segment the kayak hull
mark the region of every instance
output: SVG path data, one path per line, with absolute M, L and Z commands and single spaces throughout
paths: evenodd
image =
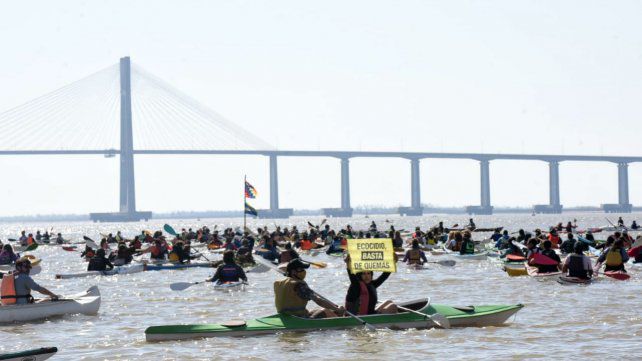
M 218 324 L 184 325 L 152 326 L 145 330 L 146 340 L 150 342 L 157 341 L 178 340 L 211 337 L 250 336 L 283 332 L 304 332 L 318 330 L 332 330 L 358 328 L 363 326 L 360 322 L 351 317 L 346 317 L 319 319 L 307 319 L 289 315 L 277 314 L 270 316 L 248 321 L 241 326 L 235 327 L 228 327 Z M 524 306 L 520 305 L 482 306 L 459 308 L 443 305 L 431 305 L 427 299 L 408 302 L 401 305 L 429 315 L 440 314 L 446 317 L 450 323 L 451 327 L 480 327 L 501 325 Z M 407 329 L 412 328 L 431 328 L 436 326 L 434 322 L 418 314 L 407 312 L 390 315 L 383 314 L 360 316 L 363 320 L 376 328 Z
M 197 263 L 175 264 L 167 264 L 169 263 L 161 264 L 153 264 L 149 263 L 144 265 L 145 271 L 169 270 L 180 269 L 199 267 L 212 267 L 212 263 L 208 262 L 195 262 Z
M 66 279 L 87 277 L 96 276 L 107 276 L 121 274 L 129 274 L 142 272 L 145 270 L 145 266 L 142 264 L 132 264 L 134 265 L 122 266 L 115 266 L 112 270 L 100 271 L 89 271 L 80 273 L 70 274 L 57 274 L 55 279 Z
M 562 272 L 557 272 L 539 273 L 537 267 L 533 267 L 527 266 L 526 269 L 529 276 L 539 279 L 555 279 L 562 275 Z
M 557 280 L 558 283 L 563 284 L 569 285 L 576 284 L 590 284 L 592 281 L 592 279 L 585 279 L 581 278 L 564 276 L 560 276 Z
M 56 347 L 51 347 L 47 348 L 42 348 L 13 353 L 4 354 L 0 354 L 0 360 L 5 361 L 42 361 L 48 359 L 54 355 L 58 350 Z
M 13 305 L 0 307 L 0 323 L 5 323 L 37 320 L 44 319 L 55 316 L 60 316 L 70 314 L 77 314 L 96 315 L 99 309 L 101 298 L 100 293 L 97 287 L 93 286 L 85 292 L 67 297 L 63 300 L 53 302 L 48 300 L 24 305 Z

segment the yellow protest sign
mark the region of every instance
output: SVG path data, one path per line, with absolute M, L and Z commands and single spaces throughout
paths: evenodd
M 350 268 L 353 273 L 368 271 L 396 272 L 396 263 L 394 257 L 394 250 L 391 239 L 387 238 L 379 238 L 375 239 L 352 239 L 348 240 L 348 250 L 350 257 Z

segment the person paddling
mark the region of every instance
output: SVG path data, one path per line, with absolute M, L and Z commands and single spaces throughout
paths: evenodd
M 87 271 L 101 271 L 112 270 L 114 266 L 109 260 L 106 256 L 105 250 L 101 248 L 96 251 L 95 256 L 90 259 L 88 266 Z
M 387 272 L 383 272 L 379 277 L 373 280 L 373 272 L 369 271 L 360 272 L 353 274 L 350 269 L 350 256 L 348 255 L 345 260 L 350 281 L 350 285 L 348 289 L 345 301 L 345 309 L 354 314 L 360 315 L 379 314 L 394 314 L 398 312 L 397 305 L 388 300 L 377 306 L 378 299 L 377 292 L 377 288 L 383 284 L 389 277 L 391 273 Z
M 338 307 L 327 300 L 321 297 L 309 288 L 308 284 L 304 281 L 306 276 L 306 270 L 310 265 L 301 261 L 300 259 L 294 259 L 289 262 L 286 269 L 285 278 L 274 282 L 275 304 L 278 313 L 291 315 L 306 318 L 315 318 L 336 317 L 344 314 L 345 309 L 341 306 Z M 306 307 L 309 301 L 313 301 L 322 308 L 309 312 Z
M 133 261 L 133 258 L 131 249 L 126 246 L 124 242 L 119 244 L 116 257 L 115 256 L 114 262 L 113 262 L 115 266 L 120 266 L 124 265 L 129 264 Z
M 574 245 L 576 242 L 572 233 L 568 233 L 567 236 L 567 240 L 563 241 L 560 247 L 560 251 L 565 254 L 569 254 L 573 252 L 574 249 Z
M 422 265 L 427 262 L 428 262 L 424 252 L 419 248 L 419 243 L 416 239 L 412 241 L 412 248 L 406 252 L 403 262 L 409 265 Z
M 246 275 L 242 268 L 235 262 L 235 256 L 234 251 L 229 250 L 224 252 L 223 257 L 223 264 L 219 265 L 215 273 L 211 278 L 207 279 L 208 282 L 216 282 L 219 284 L 242 281 L 247 282 L 248 280 Z
M 290 261 L 293 259 L 299 258 L 299 254 L 291 248 L 293 247 L 289 241 L 285 246 L 285 250 L 283 250 L 280 254 L 279 259 L 279 263 L 285 263 Z
M 28 258 L 23 257 L 17 260 L 15 266 L 15 273 L 4 275 L 0 285 L 1 301 L 2 305 L 6 305 L 17 304 L 22 305 L 35 302 L 30 291 L 35 291 L 50 296 L 52 301 L 58 300 L 59 296 L 38 284 L 29 276 L 32 266 Z
M 558 263 L 554 265 L 545 265 L 537 263 L 535 257 L 529 258 L 527 254 L 527 257 L 529 265 L 538 267 L 538 273 L 547 273 L 558 272 L 561 268 L 561 259 L 557 254 L 552 248 L 552 244 L 549 240 L 543 241 L 543 249 L 539 253 L 543 256 L 547 257 L 554 261 Z M 528 244 L 531 244 L 530 240 Z
M 600 256 L 597 261 L 596 269 L 601 268 L 602 264 L 605 264 L 605 271 L 619 271 L 626 272 L 624 265 L 629 259 L 629 256 L 625 250 L 623 246 L 623 239 L 617 239 L 612 246 L 604 250 L 604 251 Z
M 474 254 L 475 252 L 475 245 L 473 240 L 472 239 L 471 232 L 467 230 L 463 232 L 463 239 L 459 251 L 461 255 Z
M 20 257 L 20 255 L 15 253 L 14 252 L 12 246 L 9 244 L 5 244 L 2 248 L 2 252 L 0 252 L 0 265 L 6 265 L 15 263 Z
M 578 242 L 574 246 L 574 252 L 568 255 L 565 260 L 563 265 L 562 270 L 565 273 L 570 277 L 576 277 L 582 279 L 590 279 L 593 274 L 593 270 L 590 258 L 583 254 L 584 247 L 582 243 Z

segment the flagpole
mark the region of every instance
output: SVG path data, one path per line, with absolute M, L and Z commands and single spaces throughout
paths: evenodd
M 246 184 L 246 175 L 244 175 L 243 194 L 243 204 L 244 202 L 243 209 L 244 221 L 243 234 L 245 233 L 246 225 L 246 211 L 245 207 L 246 201 L 246 196 L 245 192 Z

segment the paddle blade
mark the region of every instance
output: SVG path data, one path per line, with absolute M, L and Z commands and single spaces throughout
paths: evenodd
M 525 261 L 526 259 L 525 257 L 517 255 L 511 254 L 510 254 L 506 256 L 507 259 L 513 261 Z
M 176 282 L 178 283 L 174 283 L 170 284 L 170 289 L 174 291 L 181 291 L 186 289 L 197 283 L 185 282 Z
M 163 228 L 165 231 L 171 235 L 176 236 L 177 234 L 173 228 L 168 224 L 164 224 Z
M 431 314 L 430 318 L 433 323 L 437 326 L 444 329 L 450 329 L 451 327 L 449 320 L 443 315 L 438 313 L 436 313 L 432 315 Z

